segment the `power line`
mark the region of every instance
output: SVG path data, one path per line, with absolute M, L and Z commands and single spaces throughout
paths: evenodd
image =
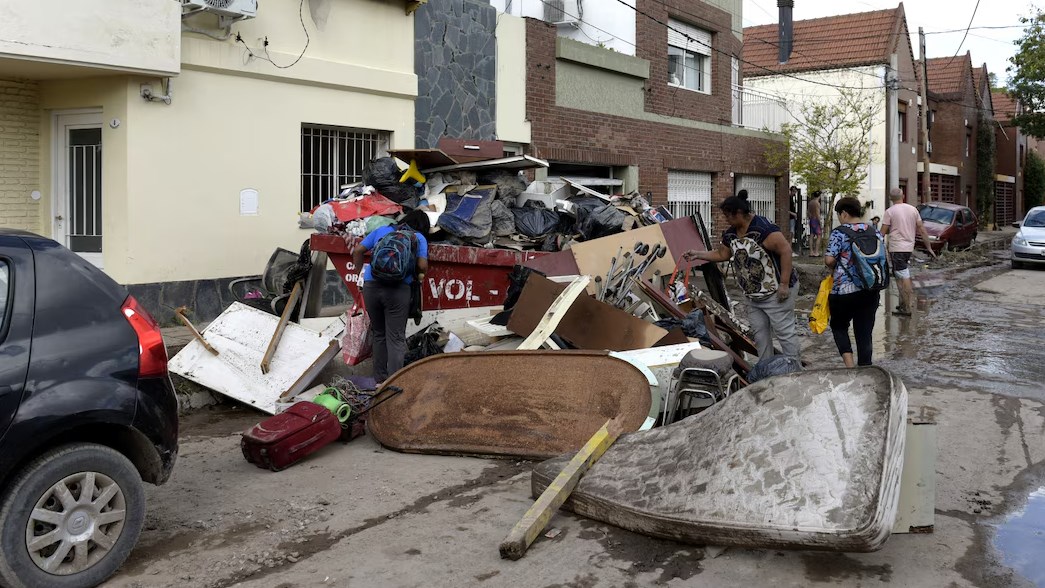
M 977 0 L 971 17 L 968 25 L 965 30 L 965 32 L 959 45 L 954 55 L 951 59 L 953 60 L 958 54 L 963 46 L 965 41 L 968 37 L 969 31 L 975 18 L 978 8 L 980 4 L 980 0 Z

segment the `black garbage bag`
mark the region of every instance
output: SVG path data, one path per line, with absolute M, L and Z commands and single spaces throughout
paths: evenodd
M 382 195 L 398 204 L 412 203 L 413 208 L 417 206 L 422 190 L 414 185 L 399 183 L 402 173 L 393 158 L 386 157 L 373 160 L 364 171 L 363 179 L 366 184 L 372 186 Z
M 585 209 L 578 208 L 577 232 L 586 240 L 590 240 L 623 232 L 623 224 L 627 214 L 611 205 L 604 205 L 589 212 Z
M 512 235 L 516 230 L 515 216 L 504 200 L 496 199 L 491 202 L 492 226 L 492 234 L 496 237 L 503 237 Z
M 497 186 L 496 193 L 496 199 L 514 203 L 519 195 L 527 188 L 526 183 L 517 173 L 505 170 L 495 170 L 478 174 L 477 180 L 480 185 L 492 184 Z
M 548 209 L 538 202 L 531 201 L 522 207 L 511 209 L 515 219 L 516 230 L 523 235 L 536 239 L 541 238 L 555 231 L 560 222 L 558 213 Z
M 748 373 L 747 379 L 750 384 L 766 378 L 801 371 L 802 367 L 800 360 L 794 357 L 785 355 L 774 355 L 767 358 L 760 360 Z
M 710 341 L 704 318 L 703 311 L 698 309 L 691 312 L 684 318 L 669 317 L 656 322 L 654 324 L 669 331 L 677 327 L 681 328 L 687 337 L 700 339 L 702 342 L 706 341 Z
M 424 329 L 407 338 L 407 351 L 404 357 L 404 366 L 420 360 L 426 357 L 442 353 L 442 349 L 438 344 L 440 333 L 435 322 Z
M 474 189 L 462 196 L 452 192 L 447 192 L 447 204 L 446 209 L 439 217 L 437 225 L 453 236 L 466 240 L 479 240 L 489 238 L 493 225 L 492 201 L 495 188 L 491 187 L 485 187 Z
M 506 326 L 512 311 L 519 298 L 526 283 L 530 276 L 534 274 L 545 276 L 544 272 L 520 265 L 515 265 L 509 275 L 509 282 L 503 306 L 504 310 L 496 315 L 491 320 L 491 324 L 502 326 Z

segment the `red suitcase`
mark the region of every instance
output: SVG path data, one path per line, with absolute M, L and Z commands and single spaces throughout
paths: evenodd
M 243 433 L 241 441 L 241 449 L 246 460 L 262 468 L 278 471 L 284 469 L 338 439 L 342 432 L 341 423 L 327 408 L 311 402 L 299 402 L 289 407 L 286 411 L 265 420 Z

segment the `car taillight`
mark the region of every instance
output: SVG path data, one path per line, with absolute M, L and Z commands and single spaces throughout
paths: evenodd
M 133 296 L 128 296 L 122 308 L 122 312 L 136 333 L 139 344 L 139 377 L 144 378 L 162 376 L 166 375 L 168 359 L 160 327 L 150 314 L 142 308 Z

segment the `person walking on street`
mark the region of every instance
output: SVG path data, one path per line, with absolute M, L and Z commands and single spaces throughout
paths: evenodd
M 849 328 L 852 323 L 856 341 L 857 357 L 856 365 L 865 366 L 872 365 L 872 335 L 877 309 L 880 304 L 880 291 L 888 286 L 888 266 L 884 237 L 870 225 L 860 221 L 862 207 L 858 199 L 851 197 L 843 197 L 834 205 L 840 224 L 831 231 L 824 259 L 825 265 L 833 270 L 834 282 L 828 298 L 828 305 L 830 312 L 830 326 L 835 343 L 846 367 L 854 367 L 852 343 L 849 336 Z
M 428 268 L 428 244 L 426 238 L 430 228 L 430 221 L 423 210 L 410 211 L 398 224 L 378 228 L 367 235 L 353 250 L 354 267 L 363 267 L 363 300 L 370 319 L 373 339 L 373 376 L 379 386 L 390 376 L 403 367 L 406 350 L 406 328 L 410 307 L 412 282 L 422 280 Z M 371 263 L 363 266 L 364 255 L 372 250 Z
M 884 213 L 881 223 L 881 232 L 887 236 L 890 259 L 894 275 L 897 279 L 897 287 L 900 297 L 900 303 L 893 313 L 900 315 L 910 315 L 913 307 L 914 294 L 909 265 L 916 243 L 916 238 L 920 236 L 931 256 L 935 259 L 936 255 L 929 244 L 930 240 L 917 208 L 903 201 L 903 192 L 897 188 L 890 190 L 890 200 L 892 204 Z
M 729 226 L 722 236 L 721 246 L 712 251 L 688 251 L 682 256 L 688 260 L 702 260 L 714 262 L 731 261 L 737 282 L 747 298 L 748 318 L 753 329 L 760 361 L 774 355 L 773 335 L 779 340 L 782 353 L 800 360 L 800 341 L 795 325 L 794 307 L 798 292 L 798 276 L 792 265 L 790 245 L 778 226 L 761 216 L 753 214 L 745 191 L 728 198 L 719 206 Z
M 821 191 L 813 191 L 807 205 L 807 212 L 809 221 L 810 237 L 810 257 L 821 257 L 822 220 L 821 199 Z

